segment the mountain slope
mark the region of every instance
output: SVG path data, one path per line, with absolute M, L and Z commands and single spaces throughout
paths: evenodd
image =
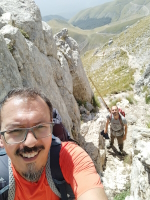
M 101 48 L 94 54 L 95 50 L 87 52 L 82 57 L 82 61 L 87 75 L 91 77 L 98 89 L 102 96 L 105 96 L 109 94 L 114 94 L 129 91 L 133 91 L 135 85 L 138 81 L 149 63 L 150 34 L 150 27 L 149 23 L 150 19 L 150 15 L 138 21 L 137 23 L 130 27 L 113 40 L 113 44 L 106 44 Z M 147 84 L 146 80 L 144 84 Z
M 109 23 L 124 20 L 131 20 L 137 18 L 141 18 L 141 17 L 149 15 L 150 4 L 150 0 L 115 0 L 115 1 L 103 4 L 103 5 L 98 6 L 84 10 L 80 12 L 75 16 L 71 19 L 70 18 L 69 23 L 71 23 L 75 26 L 77 26 L 83 29 L 93 29 L 93 28 L 102 26 Z
M 46 15 L 48 16 L 43 16 L 42 19 L 43 21 L 47 22 L 54 19 L 58 19 L 66 21 L 68 21 L 68 20 L 61 16 L 57 15 Z

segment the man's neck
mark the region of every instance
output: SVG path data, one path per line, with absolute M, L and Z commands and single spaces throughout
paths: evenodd
M 119 113 L 115 116 L 114 117 L 115 120 L 119 119 Z

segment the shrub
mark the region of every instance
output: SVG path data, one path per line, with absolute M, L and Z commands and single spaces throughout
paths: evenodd
M 114 200 L 125 200 L 126 197 L 130 195 L 130 184 L 128 184 L 130 183 L 126 184 L 126 189 L 119 194 L 117 194 L 114 198 Z
M 81 100 L 77 100 L 78 105 L 80 106 L 84 105 L 84 108 L 86 106 L 86 102 Z
M 122 99 L 120 98 L 118 98 L 110 102 L 109 107 L 112 108 L 112 106 L 116 106 L 116 105 L 119 101 L 120 103 Z
M 92 98 L 92 103 L 95 108 L 98 107 L 100 108 L 101 106 L 99 101 L 96 95 L 95 94 Z
M 145 98 L 145 100 L 146 104 L 150 104 L 150 94 L 146 93 Z
M 126 155 L 124 159 L 124 164 L 128 164 L 131 165 L 132 163 L 132 155 Z
M 150 122 L 148 122 L 146 123 L 148 128 L 150 128 Z
M 133 103 L 137 100 L 135 100 L 133 95 L 130 95 L 125 98 L 129 101 L 130 104 L 135 104 Z
M 19 29 L 23 36 L 27 39 L 29 39 L 29 37 L 28 33 L 26 33 L 23 29 Z
M 8 45 L 7 43 L 7 46 L 10 52 L 12 53 L 14 49 L 14 44 L 16 43 L 12 40 Z

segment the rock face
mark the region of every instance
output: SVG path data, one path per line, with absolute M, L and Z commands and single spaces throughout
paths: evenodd
M 46 23 L 41 21 L 41 15 L 39 10 L 33 0 L 19 1 L 21 0 L 1 0 L 0 3 L 0 71 L 1 69 L 0 78 L 0 100 L 4 97 L 9 90 L 15 87 L 33 87 L 42 90 L 48 97 L 52 103 L 58 110 L 67 129 L 71 132 L 77 140 L 80 129 L 80 114 L 76 99 L 91 102 L 93 93 L 90 87 L 80 59 L 77 43 L 72 38 L 68 37 L 64 40 L 65 45 L 60 45 L 60 50 L 53 37 L 51 27 Z M 63 47 L 63 51 L 60 51 Z
M 93 160 L 97 170 L 100 175 L 103 171 L 103 166 L 104 168 L 106 154 L 105 147 L 105 141 L 103 137 L 102 137 L 100 133 L 104 128 L 105 123 L 105 119 L 106 117 L 104 113 L 100 112 L 90 121 L 86 123 L 81 124 L 81 133 L 79 136 L 80 145 L 82 146 L 91 157 Z
M 148 64 L 146 69 L 144 73 L 140 79 L 135 85 L 135 88 L 136 92 L 140 92 L 143 86 L 147 86 L 150 90 L 150 64 Z
M 149 149 L 150 143 L 150 129 L 138 127 L 136 127 L 132 135 L 133 153 L 133 161 L 131 175 L 131 196 L 125 199 L 131 200 L 133 199 L 140 200 L 148 200 L 150 197 L 150 153 Z
M 58 50 L 58 56 L 61 63 L 64 61 L 62 60 L 67 60 L 69 66 L 70 72 L 72 76 L 73 86 L 73 93 L 75 97 L 77 100 L 86 101 L 90 101 L 93 95 L 92 91 L 88 88 L 90 88 L 88 80 L 85 74 L 85 72 L 82 66 L 82 63 L 80 57 L 78 45 L 76 41 L 70 37 L 68 35 L 68 31 L 65 27 L 63 30 L 55 35 L 54 36 Z

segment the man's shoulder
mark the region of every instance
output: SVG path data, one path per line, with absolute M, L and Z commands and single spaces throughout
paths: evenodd
M 110 120 L 112 116 L 113 115 L 109 114 L 105 117 L 109 120 Z
M 121 119 L 124 124 L 127 124 L 127 121 L 125 117 L 121 114 L 120 115 Z
M 71 158 L 72 160 L 76 158 L 77 157 L 84 156 L 82 157 L 86 156 L 85 157 L 88 155 L 86 151 L 81 147 L 75 143 L 74 142 L 66 141 L 68 142 L 63 142 L 61 143 L 60 158 L 63 159 L 61 158 L 69 159 Z
M 62 142 L 61 143 L 61 151 L 66 150 L 66 151 L 70 151 L 74 149 L 79 150 L 83 150 L 78 144 L 72 141 L 64 141 Z

